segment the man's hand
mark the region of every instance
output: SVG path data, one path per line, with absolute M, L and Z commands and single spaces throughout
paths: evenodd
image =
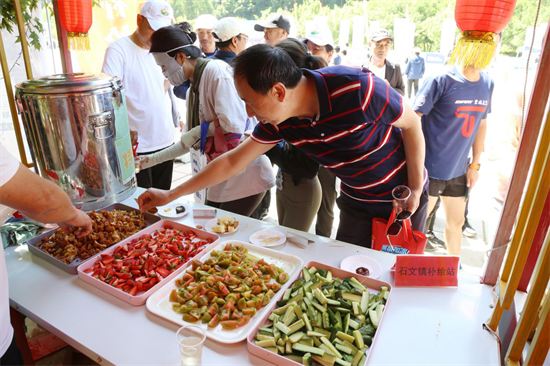
M 136 131 L 130 130 L 131 140 L 132 145 L 136 143 L 138 140 L 138 131 Z
M 184 126 L 185 126 L 185 122 L 181 121 L 179 121 L 179 129 L 180 133 L 183 132 Z
M 479 171 L 476 169 L 470 168 L 469 167 L 466 175 L 467 181 L 467 187 L 471 188 L 469 189 L 471 190 L 475 185 L 479 177 Z
M 397 213 L 398 215 L 402 210 L 410 211 L 413 215 L 417 209 L 419 205 L 420 199 L 422 192 L 411 190 L 411 194 L 409 198 L 407 200 L 405 204 L 405 208 L 401 209 L 397 201 L 398 200 L 393 200 L 393 206 Z
M 172 201 L 170 198 L 170 191 L 163 190 L 151 188 L 138 197 L 138 202 L 139 208 L 141 212 L 145 212 L 154 207 L 161 206 L 165 205 Z
M 63 229 L 65 233 L 70 234 L 71 232 L 71 228 L 75 228 L 74 232 L 75 236 L 79 237 L 83 237 L 91 233 L 92 229 L 92 219 L 85 213 L 79 210 L 76 210 L 76 215 L 71 219 L 57 224 Z

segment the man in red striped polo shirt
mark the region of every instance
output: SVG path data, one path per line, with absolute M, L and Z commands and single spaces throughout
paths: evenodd
M 213 161 L 199 174 L 171 191 L 149 190 L 140 197 L 140 206 L 142 210 L 169 202 L 181 196 L 220 182 L 241 171 L 254 159 L 284 139 L 303 151 L 342 180 L 341 194 L 337 202 L 341 211 L 340 222 L 337 239 L 366 247 L 371 246 L 371 227 L 373 218 L 389 218 L 392 208 L 392 189 L 400 185 L 408 185 L 412 192 L 405 208 L 415 214 L 411 217 L 414 230 L 423 231 L 425 226 L 427 198 L 426 189 L 427 175 L 424 167 L 425 145 L 419 118 L 398 93 L 367 69 L 338 66 L 313 71 L 297 68 L 285 51 L 266 45 L 257 45 L 246 50 L 233 60 L 236 89 L 246 104 L 248 115 L 257 117 L 260 122 L 251 137 L 237 148 Z

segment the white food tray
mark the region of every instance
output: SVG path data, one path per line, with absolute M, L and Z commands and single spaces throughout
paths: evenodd
M 247 248 L 248 252 L 260 259 L 262 258 L 267 262 L 283 269 L 289 276 L 289 280 L 283 285 L 277 294 L 286 290 L 296 279 L 301 272 L 303 265 L 303 260 L 299 257 L 267 248 L 257 246 L 246 242 L 235 240 L 229 240 L 220 243 L 201 256 L 200 261 L 203 262 L 210 258 L 210 252 L 213 250 L 221 251 L 228 243 L 240 244 Z M 274 296 L 267 305 L 263 307 L 252 317 L 247 325 L 231 330 L 224 330 L 221 325 L 211 328 L 206 325 L 199 322 L 193 324 L 202 327 L 205 331 L 207 337 L 216 341 L 229 344 L 241 342 L 246 339 L 249 333 L 255 329 L 270 306 L 279 296 Z M 182 277 L 184 272 L 181 272 L 179 276 L 160 288 L 148 298 L 146 305 L 147 309 L 152 313 L 167 320 L 180 325 L 188 325 L 193 323 L 184 322 L 181 314 L 174 311 L 170 302 L 169 297 L 172 290 L 177 288 L 175 280 Z

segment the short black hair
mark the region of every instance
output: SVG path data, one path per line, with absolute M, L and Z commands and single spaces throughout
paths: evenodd
M 169 26 L 161 28 L 153 33 L 151 37 L 151 46 L 150 51 L 151 53 L 160 52 L 165 52 L 173 50 L 167 54 L 172 57 L 173 57 L 181 51 L 191 58 L 198 58 L 202 56 L 201 50 L 195 46 L 191 46 L 174 50 L 175 48 L 184 46 L 191 45 L 196 41 L 197 35 L 188 28 L 187 28 L 184 23 L 173 26 Z
M 264 95 L 268 93 L 275 83 L 279 82 L 289 89 L 296 87 L 302 78 L 302 70 L 297 66 L 286 52 L 278 48 L 265 44 L 257 44 L 245 50 L 232 60 L 231 64 L 234 69 L 234 75 L 244 77 L 252 89 L 256 92 Z
M 335 49 L 336 53 L 339 53 L 340 51 L 340 47 L 338 46 L 337 45 Z
M 274 47 L 284 50 L 291 58 L 298 67 L 313 70 L 322 68 L 328 66 L 326 60 L 318 56 L 311 55 L 306 45 L 302 42 L 294 38 L 287 38 L 277 43 Z

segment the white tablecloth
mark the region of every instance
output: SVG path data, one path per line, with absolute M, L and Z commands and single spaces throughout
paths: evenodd
M 10 290 L 10 300 L 13 307 L 91 358 L 101 364 L 134 365 L 179 365 L 179 352 L 175 339 L 175 332 L 179 327 L 148 312 L 145 306 L 134 307 L 80 280 L 78 276 L 70 275 L 32 255 L 25 246 L 7 248 L 6 253 Z M 394 288 L 369 361 L 369 365 L 499 365 L 498 345 L 495 339 L 481 327 L 491 314 L 492 295 L 489 286 L 479 284 L 478 280 L 461 274 L 459 287 L 452 289 L 432 289 Z M 289 243 L 274 248 L 303 258 L 305 263 L 313 260 L 336 266 L 347 256 L 358 254 L 368 255 L 380 263 L 383 269 L 381 280 L 394 283 L 389 270 L 395 261 L 393 255 L 370 250 L 305 233 L 300 233 L 314 240 L 305 250 Z M 217 343 L 207 339 L 203 353 L 203 365 L 268 365 L 269 363 L 248 353 L 245 342 L 229 345 Z M 221 238 L 247 241 L 253 232 L 270 224 L 237 215 L 241 226 L 237 233 Z M 178 221 L 189 226 L 203 225 L 205 220 L 195 222 L 192 213 Z M 136 207 L 134 199 L 144 190 L 138 189 L 134 196 L 121 203 Z M 192 202 L 189 207 L 200 207 Z

